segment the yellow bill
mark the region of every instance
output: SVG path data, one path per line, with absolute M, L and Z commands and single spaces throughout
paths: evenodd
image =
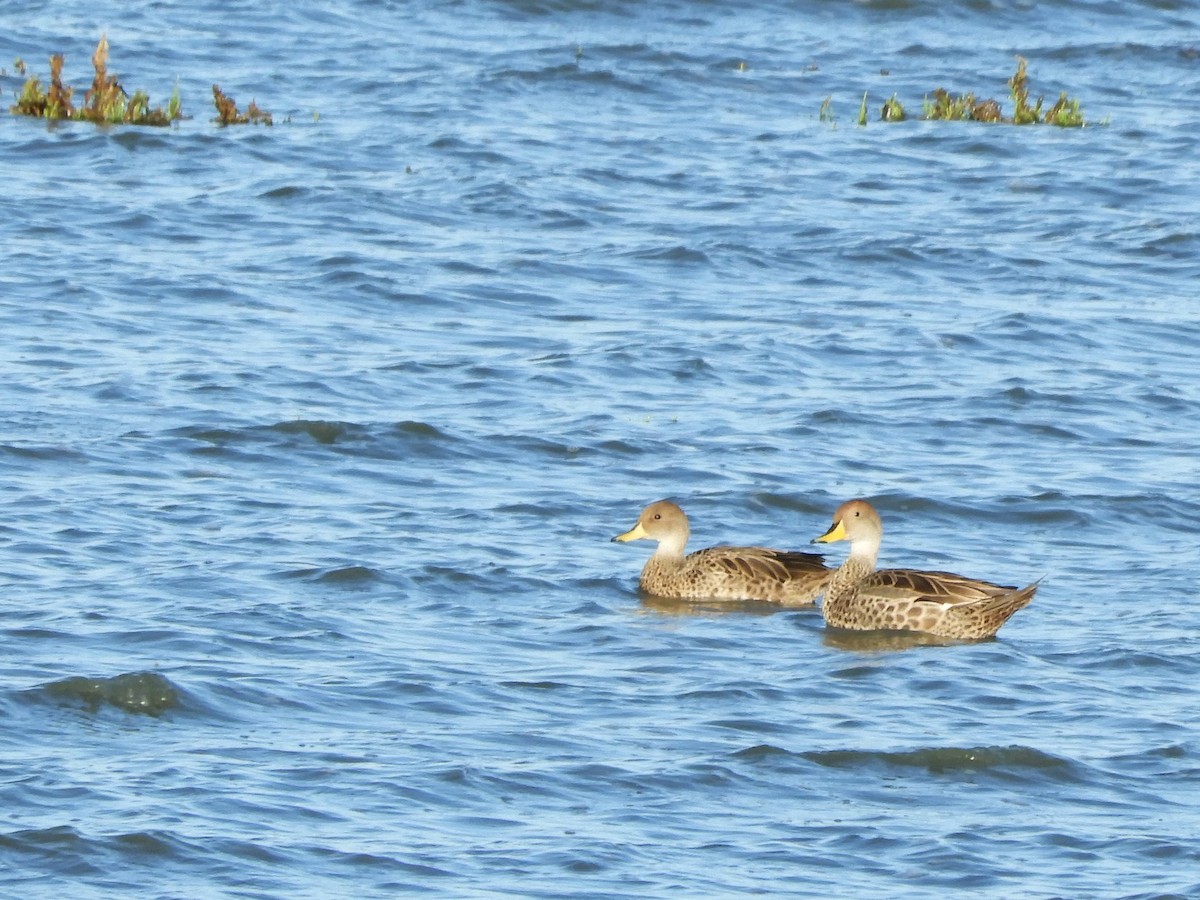
M 626 542 L 634 540 L 647 538 L 648 536 L 640 521 L 632 529 L 622 534 L 615 536 L 610 540 L 614 542 Z
M 813 539 L 811 543 L 829 543 L 844 540 L 848 537 L 842 521 L 839 519 L 833 523 L 829 530 L 822 535 Z

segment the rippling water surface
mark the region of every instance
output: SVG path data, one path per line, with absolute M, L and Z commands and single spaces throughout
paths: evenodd
M 13 897 L 625 896 L 1152 897 L 1200 895 L 1200 644 L 1197 640 L 1200 212 L 1199 13 L 1194 3 L 637 3 L 538 2 L 77 5 L 38 14 L 0 3 L 0 104 L 21 90 L 15 57 L 45 78 L 49 53 L 67 53 L 66 80 L 84 90 L 94 41 L 107 29 L 113 70 L 161 103 L 177 81 L 189 119 L 168 130 L 57 125 L 1 114 L 0 577 L 4 585 L 0 760 L 0 886 Z M 818 611 L 660 602 L 636 592 L 648 547 L 609 544 L 649 500 L 673 496 L 691 513 L 695 546 L 731 541 L 803 548 L 844 498 L 871 496 L 886 520 L 883 564 L 948 569 L 1013 584 L 1044 578 L 1036 600 L 990 642 L 968 645 L 825 632 Z M 1038 94 L 1078 96 L 1093 127 L 1071 130 L 919 121 L 921 98 L 938 87 L 1000 99 L 1020 53 Z M 273 111 L 274 128 L 219 129 L 211 123 L 211 83 Z M 873 114 L 894 93 L 913 116 L 907 123 L 855 125 L 864 90 Z

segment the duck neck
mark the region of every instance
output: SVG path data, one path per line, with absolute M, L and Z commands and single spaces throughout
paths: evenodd
M 647 577 L 654 572 L 669 573 L 681 568 L 684 562 L 684 549 L 689 535 L 685 533 L 680 537 L 673 536 L 660 540 L 655 551 L 646 563 L 643 570 L 643 578 Z
M 855 562 L 859 567 L 866 566 L 869 571 L 873 571 L 876 567 L 880 544 L 880 538 L 863 539 L 861 538 L 852 542 L 850 553 L 845 565 Z
M 867 577 L 875 571 L 879 546 L 879 541 L 868 542 L 856 541 L 852 546 L 850 554 L 844 563 L 835 572 L 831 578 L 825 597 L 824 607 L 827 617 L 832 606 L 835 610 L 840 601 L 849 600 L 857 593 L 858 585 Z
M 660 539 L 652 559 L 657 559 L 664 562 L 672 562 L 681 561 L 684 557 L 684 550 L 689 538 L 689 532 L 686 528 L 678 533 L 670 534 Z

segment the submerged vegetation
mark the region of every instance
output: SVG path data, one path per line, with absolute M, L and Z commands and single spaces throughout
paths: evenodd
M 1069 97 L 1066 92 L 1060 93 L 1058 100 L 1043 113 L 1044 98 L 1040 96 L 1031 105 L 1026 60 L 1018 55 L 1016 71 L 1007 82 L 1013 106 L 1012 117 L 1006 117 L 999 102 L 994 99 L 978 99 L 974 93 L 953 94 L 940 87 L 925 97 L 922 106 L 923 118 L 927 120 L 951 120 L 1004 123 L 1017 125 L 1044 124 L 1066 127 L 1084 127 L 1087 123 L 1083 116 L 1079 100 Z M 880 112 L 880 120 L 889 122 L 903 121 L 906 116 L 902 105 L 894 93 L 883 105 Z M 830 97 L 826 97 L 822 104 L 819 117 L 821 122 L 835 122 Z M 865 94 L 858 115 L 858 124 L 867 124 L 867 98 Z
M 106 36 L 102 36 L 92 56 L 94 75 L 92 85 L 84 94 L 82 104 L 76 105 L 77 90 L 64 83 L 62 75 L 66 56 L 60 53 L 52 55 L 49 60 L 50 76 L 48 86 L 37 75 L 29 75 L 15 103 L 9 109 L 14 114 L 54 120 L 88 121 L 98 124 L 114 125 L 119 124 L 164 127 L 182 119 L 182 104 L 177 84 L 165 107 L 152 107 L 147 93 L 139 90 L 129 95 L 108 68 L 109 45 Z M 232 98 L 226 97 L 214 83 L 213 88 L 214 102 L 218 115 L 215 121 L 222 125 L 241 124 L 272 124 L 272 115 L 252 101 L 244 114 L 240 112 Z M 26 76 L 26 63 L 18 58 L 13 65 L 19 75 Z

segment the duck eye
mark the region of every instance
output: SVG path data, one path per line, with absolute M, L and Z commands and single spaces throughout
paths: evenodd
M 654 517 L 655 520 L 659 520 L 662 518 L 661 514 L 655 514 Z

